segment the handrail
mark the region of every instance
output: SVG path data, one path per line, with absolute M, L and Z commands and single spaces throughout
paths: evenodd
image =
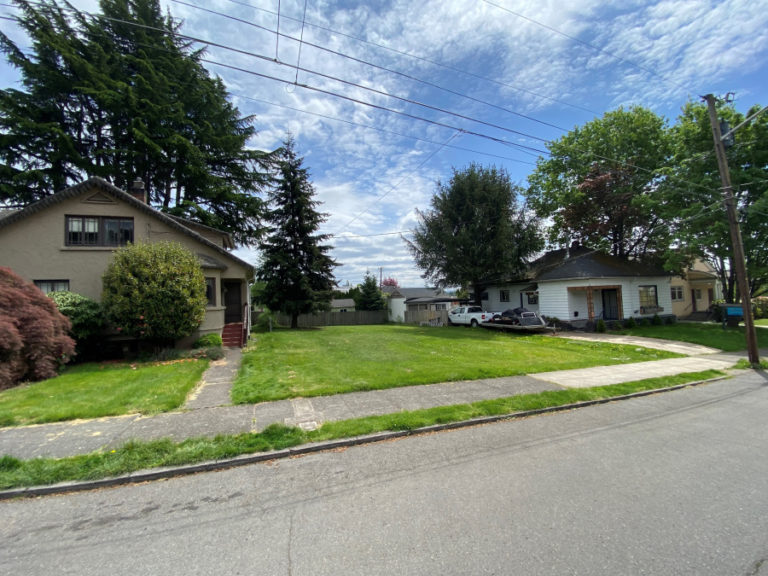
M 242 329 L 242 339 L 241 337 L 242 346 L 245 346 L 248 340 L 251 330 L 251 322 L 250 305 L 246 302 L 243 306 Z

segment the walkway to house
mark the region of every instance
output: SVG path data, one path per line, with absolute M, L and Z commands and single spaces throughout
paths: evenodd
M 240 364 L 240 349 L 227 349 L 225 358 L 213 363 L 180 411 L 147 416 L 133 415 L 20 427 L 0 428 L 0 455 L 6 454 L 21 458 L 60 457 L 116 448 L 131 439 L 147 440 L 169 438 L 178 441 L 192 437 L 260 431 L 272 423 L 282 423 L 312 429 L 323 422 L 399 412 L 565 388 L 607 385 L 647 378 L 714 369 L 728 369 L 746 354 L 722 354 L 712 349 L 683 343 L 601 334 L 567 334 L 563 337 L 598 339 L 665 349 L 689 355 L 687 357 L 639 363 L 542 373 L 531 375 L 406 387 L 311 398 L 302 398 L 257 404 L 232 406 L 229 397 L 231 386 Z

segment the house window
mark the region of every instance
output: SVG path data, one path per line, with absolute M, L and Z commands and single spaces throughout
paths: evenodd
M 69 291 L 69 280 L 34 280 L 34 283 L 42 292 L 46 294 L 54 292 Z
M 213 277 L 205 277 L 206 284 L 206 288 L 207 306 L 212 307 L 216 306 L 216 279 Z
M 504 303 L 508 303 L 510 300 L 510 291 L 508 290 L 500 290 L 500 302 Z
M 538 293 L 527 293 L 527 301 L 529 305 L 538 305 L 538 302 L 539 298 Z
M 643 308 L 654 308 L 658 307 L 657 287 L 654 285 L 647 285 L 645 286 L 639 286 L 639 296 L 640 306 Z
M 682 286 L 671 286 L 671 299 L 674 303 L 674 301 L 684 301 L 684 292 Z
M 702 298 L 702 290 L 700 289 L 696 289 L 695 292 L 695 296 L 696 300 L 701 300 Z
M 438 311 L 443 310 L 447 310 L 447 304 L 443 303 L 442 303 L 435 304 L 434 309 L 434 310 Z
M 489 299 L 489 295 L 487 291 L 481 293 L 481 300 L 484 301 L 490 300 Z
M 66 216 L 66 245 L 73 246 L 121 246 L 134 241 L 134 223 L 132 218 L 73 216 Z

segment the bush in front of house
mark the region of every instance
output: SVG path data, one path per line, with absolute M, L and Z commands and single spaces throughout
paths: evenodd
M 60 367 L 74 355 L 75 343 L 68 334 L 71 326 L 70 321 L 58 311 L 54 302 L 50 299 L 33 284 L 22 279 L 8 268 L 0 267 L 0 389 L 9 388 L 25 380 L 37 381 L 56 376 Z
M 94 356 L 98 348 L 98 341 L 105 324 L 104 314 L 101 305 L 97 302 L 83 295 L 67 291 L 53 292 L 48 295 L 56 304 L 58 310 L 70 320 L 71 324 L 70 335 L 75 339 L 78 358 L 81 362 L 85 358 L 90 358 Z
M 624 327 L 628 329 L 631 329 L 637 327 L 637 323 L 634 317 L 630 317 L 625 320 L 624 323 Z
M 600 318 L 597 322 L 595 327 L 595 331 L 599 333 L 605 333 L 607 329 L 606 323 L 604 319 Z
M 117 331 L 128 336 L 151 343 L 157 349 L 173 346 L 175 341 L 191 334 L 200 324 L 204 318 L 207 301 L 205 280 L 197 257 L 180 244 L 172 242 L 130 245 L 116 251 L 113 260 L 107 268 L 103 277 L 102 303 L 107 319 Z
M 199 338 L 193 343 L 192 348 L 196 349 L 201 348 L 215 347 L 219 347 L 223 346 L 223 342 L 222 337 L 218 334 L 213 333 L 209 333 L 204 335 Z

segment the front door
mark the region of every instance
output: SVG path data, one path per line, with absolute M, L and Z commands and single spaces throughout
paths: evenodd
M 618 291 L 615 289 L 602 290 L 603 318 L 605 320 L 619 320 L 618 299 Z
M 693 314 L 697 312 L 697 307 L 696 290 L 692 288 L 691 292 L 692 310 Z
M 224 296 L 223 300 L 225 308 L 225 323 L 242 322 L 242 313 L 241 282 L 237 281 L 228 281 L 224 280 L 222 285 Z

